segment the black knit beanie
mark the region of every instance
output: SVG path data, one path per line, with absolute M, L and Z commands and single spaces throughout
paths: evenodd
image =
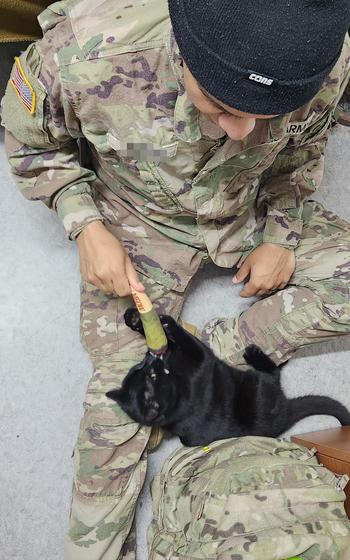
M 194 77 L 205 90 L 221 102 L 244 112 L 264 115 L 290 112 L 302 106 L 315 95 L 339 58 L 346 32 L 350 24 L 350 0 L 169 0 L 169 11 L 175 37 L 184 60 Z

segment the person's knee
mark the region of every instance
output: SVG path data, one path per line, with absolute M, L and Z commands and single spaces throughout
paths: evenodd
M 317 288 L 317 293 L 320 299 L 324 313 L 325 319 L 333 325 L 334 330 L 348 332 L 350 331 L 350 291 L 348 279 L 338 277 L 327 281 L 319 281 Z
M 140 334 L 132 330 L 125 324 L 124 315 L 126 309 L 132 305 L 132 298 L 121 298 L 106 294 L 89 283 L 83 281 L 81 289 L 81 341 L 93 360 L 96 369 L 99 369 L 100 365 L 106 369 L 110 364 L 130 360 L 130 356 L 142 356 L 146 351 L 146 345 L 144 337 Z
M 98 395 L 94 402 L 94 395 L 88 394 L 85 406 L 85 413 L 81 422 L 79 436 L 74 450 L 75 470 L 75 481 L 76 491 L 86 498 L 102 498 L 106 499 L 121 496 L 128 485 L 131 477 L 140 477 L 138 466 L 148 442 L 151 428 L 141 426 L 130 419 L 114 401 L 109 402 L 106 396 Z M 141 484 L 141 480 L 136 480 L 136 485 Z
M 130 368 L 143 359 L 144 353 L 144 341 L 137 339 L 117 353 L 106 356 L 99 356 L 96 360 L 96 368 L 90 380 L 87 390 L 84 403 L 84 415 L 80 425 L 79 435 L 75 448 L 76 491 L 90 498 L 102 497 L 106 498 L 121 495 L 129 481 L 147 445 L 150 433 L 150 428 L 141 426 L 129 418 L 119 405 L 105 395 L 108 391 L 120 387 Z

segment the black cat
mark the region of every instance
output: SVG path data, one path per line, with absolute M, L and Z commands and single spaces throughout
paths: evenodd
M 107 396 L 116 401 L 130 417 L 141 424 L 162 426 L 170 432 L 179 436 L 183 444 L 189 446 L 203 445 L 219 439 L 251 435 L 277 437 L 301 419 L 310 415 L 323 414 L 335 416 L 342 425 L 350 425 L 350 413 L 341 403 L 328 397 L 316 396 L 307 396 L 290 399 L 286 398 L 280 385 L 280 370 L 262 350 L 255 346 L 249 346 L 245 352 L 245 359 L 252 368 L 247 371 L 241 371 L 228 365 L 216 357 L 211 350 L 195 337 L 187 332 L 169 316 L 160 316 L 169 341 L 169 348 L 164 358 L 156 358 L 148 353 L 143 362 L 130 370 L 123 382 L 121 389 L 108 392 Z M 125 312 L 125 322 L 130 328 L 143 334 L 143 327 L 137 310 L 132 308 Z

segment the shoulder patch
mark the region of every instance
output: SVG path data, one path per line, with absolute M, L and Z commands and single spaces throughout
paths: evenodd
M 10 82 L 24 106 L 29 113 L 34 116 L 35 112 L 36 104 L 36 97 L 35 92 L 25 75 L 19 59 L 18 57 L 15 57 L 15 64 L 13 76 Z

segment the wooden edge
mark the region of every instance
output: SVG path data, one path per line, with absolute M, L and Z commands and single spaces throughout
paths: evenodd
M 328 456 L 328 457 L 333 458 L 339 459 L 346 462 L 350 462 L 350 451 L 342 449 L 314 441 L 308 439 L 304 439 L 303 436 L 292 436 L 291 439 L 292 442 L 307 448 L 316 448 L 318 452 Z

